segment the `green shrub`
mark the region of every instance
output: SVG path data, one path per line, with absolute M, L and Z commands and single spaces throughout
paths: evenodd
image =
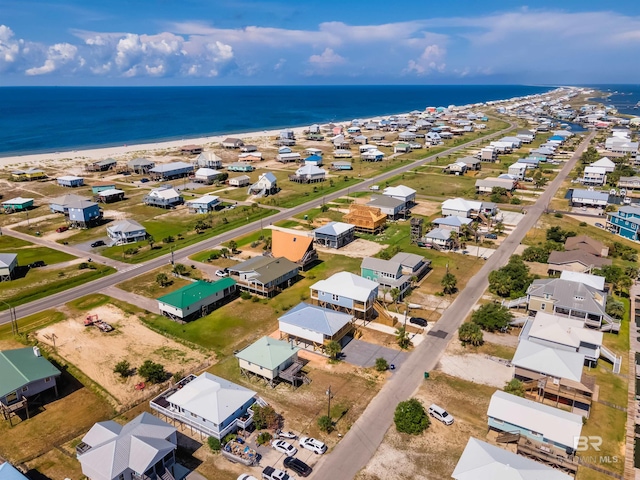
M 228 433 L 222 440 L 222 445 L 225 445 L 231 441 L 236 439 L 237 438 L 237 434 L 233 433 Z
M 163 365 L 154 362 L 150 360 L 145 360 L 142 365 L 138 369 L 138 374 L 144 378 L 147 382 L 154 383 L 162 383 L 167 377 L 165 370 Z
M 409 400 L 401 402 L 397 405 L 394 415 L 394 421 L 397 431 L 402 433 L 406 433 L 414 435 L 420 435 L 429 425 L 429 419 L 421 402 L 414 398 L 409 399 Z
M 131 375 L 131 368 L 130 363 L 126 360 L 122 360 L 116 364 L 114 368 L 114 373 L 118 374 L 123 378 L 125 378 Z
M 240 293 L 240 297 L 244 300 L 249 300 L 253 297 L 252 296 L 249 292 L 245 291 L 244 291 Z
M 260 445 L 264 445 L 269 443 L 273 437 L 270 433 L 265 431 L 266 432 L 262 432 L 257 436 L 256 441 L 256 442 L 260 447 Z
M 207 442 L 208 445 L 210 449 L 214 452 L 219 452 L 221 449 L 221 444 L 220 440 L 214 437 L 208 437 Z
M 317 423 L 320 430 L 324 432 L 329 433 L 332 431 L 333 427 L 333 423 L 330 417 L 326 415 L 319 417 Z
M 379 372 L 383 372 L 389 369 L 389 365 L 386 359 L 382 357 L 380 357 L 376 359 L 375 364 L 375 369 Z
M 89 268 L 89 264 L 87 262 L 83 262 L 79 264 L 78 267 L 79 270 L 87 269 Z

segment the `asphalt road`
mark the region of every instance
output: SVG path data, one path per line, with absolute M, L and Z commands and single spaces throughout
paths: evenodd
M 573 168 L 579 157 L 589 144 L 595 133 L 591 133 L 580 145 L 571 158 L 533 206 L 527 208 L 527 213 L 515 229 L 470 281 L 434 326 L 431 333 L 441 332 L 440 336 L 428 335 L 426 339 L 416 347 L 410 356 L 394 374 L 370 403 L 364 412 L 330 454 L 322 458 L 315 468 L 312 477 L 349 479 L 354 478 L 359 471 L 364 468 L 381 443 L 386 432 L 392 424 L 394 411 L 397 404 L 411 397 L 424 380 L 424 373 L 434 369 L 449 343 L 455 336 L 458 328 L 471 311 L 488 286 L 488 277 L 490 272 L 506 264 L 529 230 L 534 227 L 542 213 L 547 209 L 550 201 Z M 455 405 L 450 407 L 455 413 Z M 448 405 L 440 405 L 447 409 Z M 336 397 L 341 392 L 335 392 Z
M 371 186 L 432 161 L 438 156 L 445 156 L 478 143 L 485 142 L 500 135 L 517 126 L 511 121 L 509 127 L 488 136 L 481 137 L 477 139 L 424 158 L 415 162 L 405 165 L 362 182 L 358 184 L 332 193 L 290 209 L 283 210 L 265 219 L 256 221 L 174 252 L 175 262 L 188 262 L 187 257 L 203 250 L 210 249 L 232 239 L 255 231 L 264 225 L 277 222 L 316 207 L 345 195 L 349 192 L 367 190 Z M 116 273 L 62 292 L 22 305 L 15 307 L 16 318 L 21 318 L 41 311 L 59 306 L 73 300 L 89 294 L 96 293 L 107 287 L 120 283 L 170 263 L 171 255 L 167 254 L 150 261 L 125 267 Z M 0 312 L 0 325 L 10 322 L 9 310 Z

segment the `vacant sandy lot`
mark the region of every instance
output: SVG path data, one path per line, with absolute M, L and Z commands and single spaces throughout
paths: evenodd
M 419 200 L 415 206 L 411 208 L 412 213 L 429 217 L 435 214 L 440 212 L 441 208 L 441 204 L 436 202 L 427 201 Z
M 150 392 L 136 390 L 135 385 L 143 380 L 138 375 L 134 375 L 125 380 L 113 372 L 116 362 L 127 359 L 133 368 L 140 366 L 144 360 L 149 359 L 163 365 L 168 373 L 182 372 L 186 373 L 195 371 L 206 362 L 207 358 L 204 354 L 190 349 L 148 329 L 136 316 L 130 315 L 111 305 L 95 308 L 90 312 L 113 326 L 115 330 L 108 333 L 101 332 L 95 327 L 84 327 L 84 316 L 72 318 L 45 328 L 37 332 L 38 340 L 52 346 L 54 338 L 57 353 L 106 390 L 122 405 L 128 405 L 147 396 Z
M 514 367 L 500 363 L 483 355 L 477 354 L 457 355 L 445 354 L 441 359 L 438 365 L 438 369 L 449 375 L 476 383 L 491 386 L 498 388 L 503 388 L 506 382 L 510 381 L 513 377 L 514 371 Z
M 386 245 L 382 245 L 365 239 L 357 239 L 347 245 L 337 250 L 335 249 L 322 247 L 317 244 L 315 247 L 317 251 L 326 253 L 342 255 L 357 258 L 371 257 L 373 256 L 386 247 Z

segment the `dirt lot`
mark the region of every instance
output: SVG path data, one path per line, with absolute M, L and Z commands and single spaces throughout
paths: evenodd
M 411 210 L 413 214 L 421 215 L 429 217 L 437 213 L 441 210 L 441 204 L 435 202 L 420 200 L 418 200 L 417 203 Z
M 357 239 L 347 245 L 337 250 L 331 248 L 327 248 L 316 245 L 316 250 L 320 252 L 343 255 L 356 258 L 372 257 L 387 246 L 363 239 Z
M 135 385 L 143 380 L 136 374 L 124 380 L 112 372 L 117 361 L 125 359 L 129 361 L 132 367 L 138 367 L 146 358 L 162 364 L 168 373 L 197 371 L 207 360 L 207 356 L 171 340 L 146 328 L 136 316 L 129 315 L 114 306 L 106 305 L 92 310 L 90 314 L 96 314 L 115 328 L 114 332 L 102 333 L 95 327 L 84 327 L 83 317 L 71 318 L 38 331 L 36 335 L 39 341 L 51 345 L 55 337 L 55 346 L 58 354 L 102 387 L 122 405 L 129 405 L 148 396 L 150 392 L 136 390 Z

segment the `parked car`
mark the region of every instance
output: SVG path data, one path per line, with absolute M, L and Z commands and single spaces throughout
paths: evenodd
M 309 476 L 312 471 L 312 468 L 301 460 L 291 456 L 286 458 L 283 462 L 284 466 L 289 469 L 293 471 L 303 477 Z
M 262 476 L 262 480 L 295 480 L 295 477 L 289 475 L 283 471 L 270 466 L 268 466 L 263 469 Z
M 595 226 L 599 228 L 605 228 L 605 226 L 601 223 L 597 222 L 596 224 L 595 222 Z
M 104 244 L 106 243 L 102 240 L 99 240 L 92 243 L 91 242 L 91 247 L 94 248 L 98 247 L 106 245 Z
M 46 264 L 44 261 L 40 260 L 33 262 L 27 266 L 29 266 L 29 268 L 36 268 L 45 266 Z
M 238 476 L 237 480 L 257 480 L 255 477 L 249 474 L 242 474 Z
M 496 240 L 498 238 L 497 234 L 491 233 L 487 233 L 489 234 L 485 234 L 485 238 L 490 239 Z
M 140 183 L 146 183 L 150 181 L 148 178 L 141 178 L 140 181 Z
M 289 456 L 294 456 L 297 452 L 297 448 L 287 442 L 283 440 L 273 440 L 271 443 L 273 448 L 276 450 Z
M 61 233 L 66 231 L 70 228 L 67 226 L 60 226 L 62 227 L 58 227 L 56 230 L 57 233 Z
M 449 425 L 453 424 L 454 420 L 453 416 L 451 415 L 444 409 L 433 403 L 428 410 L 429 415 L 445 424 L 445 425 Z
M 279 438 L 292 439 L 296 439 L 297 435 L 290 431 L 286 431 L 278 430 L 276 432 L 276 436 Z
M 215 275 L 218 277 L 227 277 L 228 275 L 228 273 L 223 270 L 216 270 Z
M 426 319 L 419 317 L 411 317 L 409 321 L 411 323 L 422 327 L 426 327 L 428 326 L 428 322 Z
M 327 450 L 327 446 L 322 442 L 316 439 L 309 437 L 300 437 L 299 441 L 299 445 L 304 448 L 310 450 L 319 455 L 324 454 Z

